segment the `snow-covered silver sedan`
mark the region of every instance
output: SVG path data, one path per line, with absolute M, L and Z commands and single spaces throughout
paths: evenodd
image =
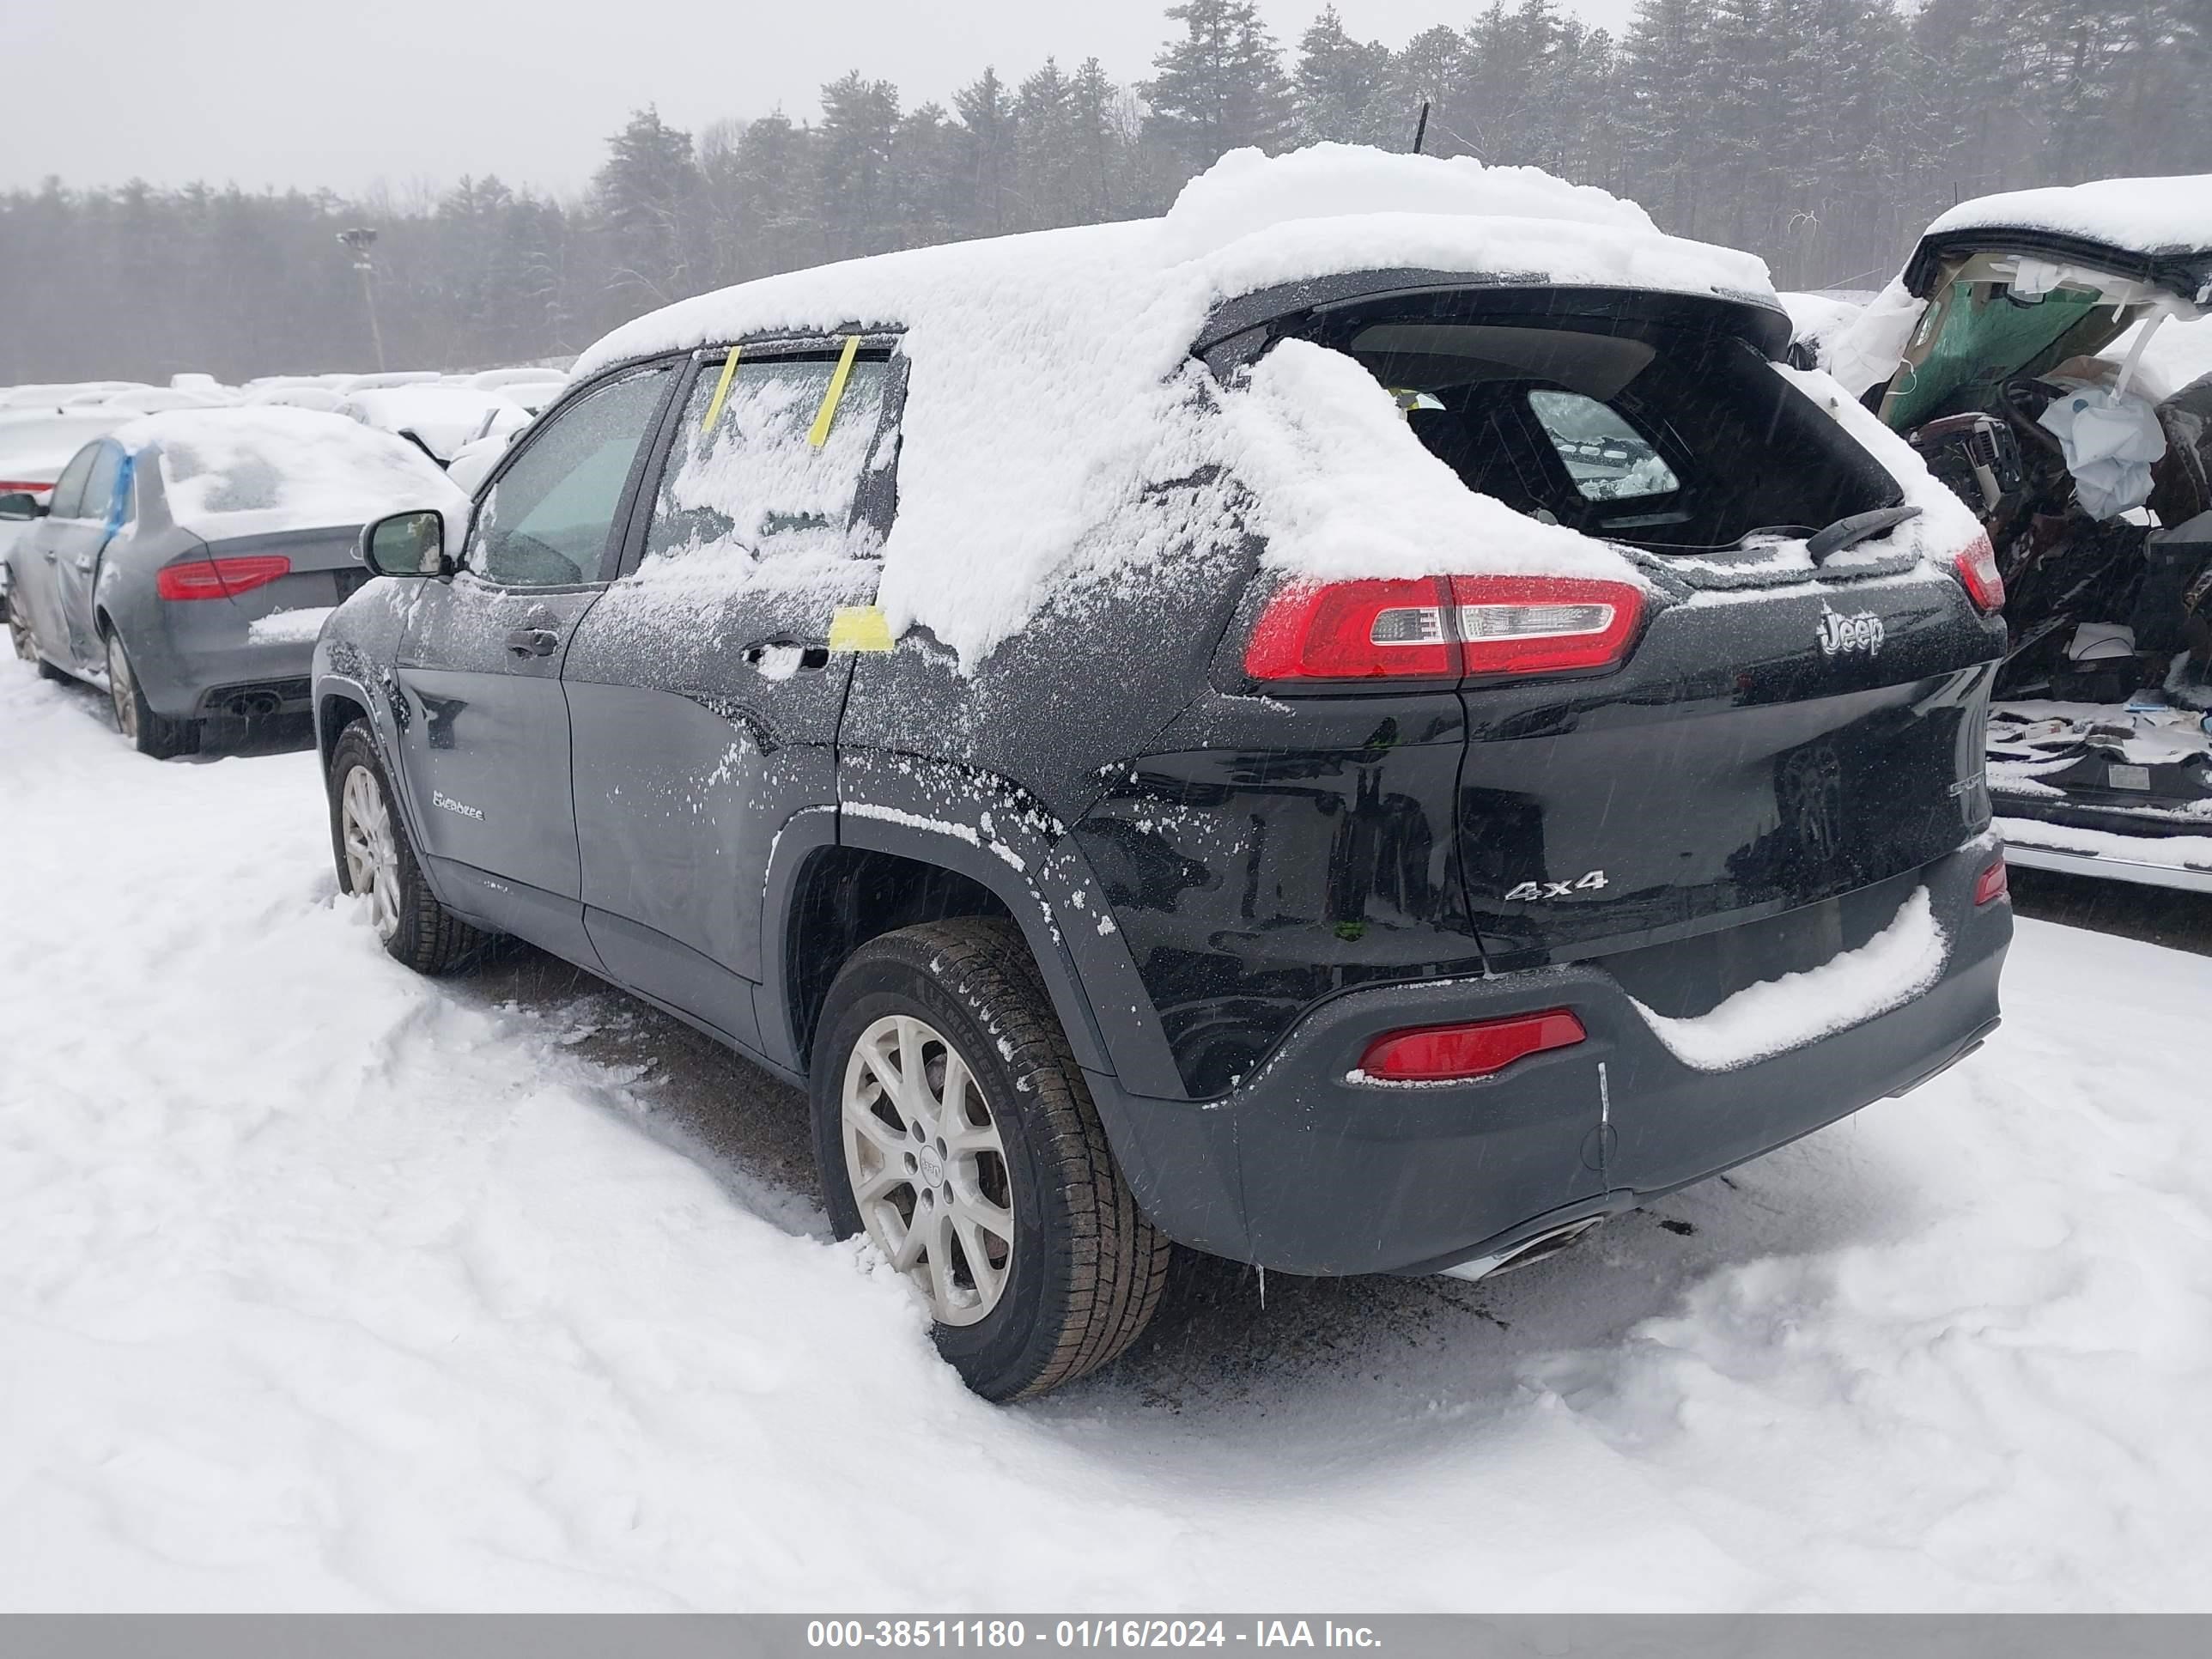
M 27 490 L 0 494 L 0 517 L 22 525 L 7 551 L 10 624 L 17 650 L 52 678 L 79 678 L 108 690 L 119 728 L 142 752 L 163 758 L 193 750 L 209 720 L 307 710 L 313 647 L 324 617 L 368 577 L 354 548 L 360 525 L 398 509 L 454 506 L 460 498 L 434 464 L 410 442 L 341 416 L 300 409 L 266 406 L 167 412 L 133 422 L 80 448 L 44 501 Z

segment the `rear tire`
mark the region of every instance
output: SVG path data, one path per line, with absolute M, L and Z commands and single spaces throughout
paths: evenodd
M 200 723 L 192 720 L 172 720 L 156 713 L 148 705 L 129 663 L 127 653 L 118 633 L 111 628 L 104 630 L 111 705 L 119 732 L 143 755 L 164 760 L 194 751 L 199 747 Z
M 817 1155 L 827 1210 L 840 1237 L 865 1233 L 929 1298 L 939 1351 L 977 1394 L 998 1401 L 1035 1397 L 1119 1356 L 1151 1320 L 1166 1282 L 1170 1245 L 1140 1214 L 1115 1164 L 1093 1102 L 1019 931 L 1010 921 L 961 919 L 905 928 L 864 944 L 840 970 L 822 1012 L 810 1081 Z
M 40 662 L 35 641 L 27 621 L 11 597 L 9 610 L 9 628 L 13 647 L 19 659 L 29 662 Z
M 489 937 L 447 910 L 430 890 L 406 831 L 367 721 L 356 720 L 345 728 L 335 744 L 327 782 L 334 854 L 340 890 L 368 897 L 379 939 L 393 958 L 424 975 L 441 974 L 459 965 L 479 952 Z

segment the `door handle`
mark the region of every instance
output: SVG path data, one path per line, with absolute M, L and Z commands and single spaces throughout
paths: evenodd
M 558 635 L 552 629 L 542 628 L 526 628 L 510 631 L 506 636 L 506 645 L 509 653 L 518 658 L 543 657 L 550 656 L 557 648 L 560 641 Z
M 43 556 L 46 561 L 50 563 L 56 563 L 59 558 L 57 550 L 49 550 L 45 551 Z
M 781 636 L 757 641 L 744 648 L 741 655 L 749 666 L 770 673 L 770 678 L 784 678 L 795 672 L 820 670 L 827 665 L 830 654 L 824 643 L 804 643 L 787 637 Z

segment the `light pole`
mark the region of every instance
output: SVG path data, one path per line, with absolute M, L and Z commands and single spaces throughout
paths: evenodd
M 373 264 L 368 252 L 379 235 L 374 228 L 356 227 L 337 233 L 337 239 L 352 252 L 355 268 L 361 275 L 378 370 L 384 371 L 386 364 L 378 320 L 372 283 Z

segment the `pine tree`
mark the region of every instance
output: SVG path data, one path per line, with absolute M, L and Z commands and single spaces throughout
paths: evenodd
M 1380 42 L 1358 42 L 1346 30 L 1334 5 L 1326 7 L 1301 39 L 1295 78 L 1296 125 L 1299 138 L 1305 143 L 1328 141 L 1402 149 L 1410 135 L 1395 131 L 1401 124 L 1389 99 L 1392 56 Z
M 1389 77 L 1395 95 L 1385 103 L 1395 103 L 1405 142 L 1409 145 L 1417 128 L 1419 110 L 1425 103 L 1430 106 L 1430 118 L 1423 145 L 1424 152 L 1436 156 L 1472 153 L 1472 146 L 1459 136 L 1455 113 L 1449 106 L 1449 94 L 1457 76 L 1465 43 L 1457 31 L 1437 25 L 1413 37 L 1393 58 Z
M 823 119 L 813 147 L 813 207 L 827 251 L 836 258 L 885 251 L 900 244 L 898 213 L 892 194 L 893 152 L 901 118 L 897 89 L 890 81 L 866 81 L 855 70 L 822 88 Z
M 957 148 L 965 188 L 962 213 L 963 234 L 988 235 L 1006 232 L 1013 204 L 1009 191 L 1016 161 L 1012 100 L 993 67 L 988 65 L 980 77 L 955 94 L 954 105 L 960 123 Z
M 1165 14 L 1185 26 L 1185 39 L 1170 43 L 1153 61 L 1158 75 L 1141 88 L 1148 106 L 1146 135 L 1185 178 L 1202 171 L 1228 150 L 1249 146 L 1271 151 L 1282 148 L 1292 135 L 1293 99 L 1279 48 L 1249 0 L 1184 0 Z
M 594 178 L 594 193 L 599 211 L 615 243 L 618 284 L 635 289 L 658 304 L 690 291 L 690 255 L 700 229 L 690 215 L 699 192 L 700 181 L 690 133 L 667 126 L 651 106 L 633 114 L 623 130 L 609 141 L 610 157 Z
M 1071 179 L 1070 218 L 1073 222 L 1099 222 L 1125 216 L 1133 210 L 1135 186 L 1132 174 L 1138 126 L 1132 98 L 1107 76 L 1097 58 L 1085 59 L 1070 85 L 1071 129 L 1075 165 Z

